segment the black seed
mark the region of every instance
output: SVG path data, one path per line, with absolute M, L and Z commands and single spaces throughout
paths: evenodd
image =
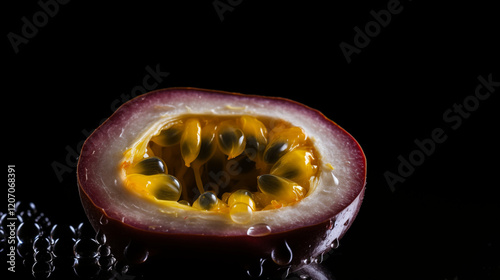
M 142 169 L 143 171 L 139 174 L 148 175 L 153 175 L 158 174 L 165 173 L 166 170 L 164 162 L 159 158 L 157 157 L 149 157 L 139 162 L 136 166 L 136 167 Z
M 156 198 L 162 200 L 166 200 L 177 201 L 181 190 L 181 186 L 179 181 L 174 176 L 168 175 L 166 175 L 170 177 L 170 180 L 166 181 L 164 185 L 157 189 L 154 195 Z
M 223 129 L 225 130 L 219 132 L 219 145 L 221 149 L 221 150 L 224 154 L 229 155 L 234 149 L 238 150 L 243 145 L 245 145 L 245 140 L 244 135 L 241 130 L 237 129 Z M 233 157 L 237 156 L 239 154 L 234 154 L 236 155 L 230 155 Z
M 199 153 L 197 158 L 196 160 L 203 162 L 207 161 L 212 155 L 214 150 L 215 150 L 215 146 L 213 142 L 214 138 L 202 138 L 201 141 L 200 153 Z
M 256 156 L 263 150 L 264 146 L 260 144 L 254 136 L 248 136 L 246 139 L 245 153 L 251 160 L 255 160 Z
M 247 156 L 243 155 L 241 155 L 235 159 L 238 161 L 237 170 L 242 174 L 246 174 L 255 170 L 256 163 Z
M 283 174 L 280 174 L 281 177 L 289 179 L 293 179 L 294 178 L 300 174 L 300 170 L 296 169 L 289 169 L 284 172 L 281 173 Z
M 174 126 L 169 128 L 162 131 L 161 132 L 157 137 L 155 141 L 165 146 L 170 146 L 176 144 L 180 141 L 182 134 L 183 131 L 177 127 Z
M 264 154 L 264 160 L 268 163 L 274 163 L 277 161 L 287 152 L 288 148 L 288 143 L 284 142 L 276 142 L 267 148 Z
M 283 189 L 283 182 L 281 178 L 277 176 L 269 174 L 265 174 L 258 177 L 258 185 L 260 190 L 265 193 L 273 195 L 279 195 Z
M 219 136 L 220 142 L 219 142 L 221 146 L 224 150 L 229 150 L 234 146 L 235 146 L 238 140 L 236 134 L 232 131 L 228 131 L 221 133 Z

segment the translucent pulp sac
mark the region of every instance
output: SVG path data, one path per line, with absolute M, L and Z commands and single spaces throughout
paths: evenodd
M 161 206 L 164 203 L 188 206 L 197 211 L 214 211 L 227 214 L 234 223 L 245 224 L 251 222 L 253 212 L 274 209 L 291 205 L 297 203 L 307 195 L 318 176 L 319 159 L 312 140 L 306 134 L 303 129 L 281 119 L 243 115 L 239 116 L 184 115 L 169 122 L 157 131 L 146 137 L 124 153 L 124 159 L 119 165 L 125 176 L 125 187 L 130 191 Z

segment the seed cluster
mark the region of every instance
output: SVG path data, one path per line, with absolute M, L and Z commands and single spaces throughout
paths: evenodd
M 274 209 L 296 203 L 306 196 L 317 174 L 318 157 L 311 140 L 302 129 L 282 120 L 264 117 L 240 116 L 185 115 L 169 123 L 137 147 L 143 147 L 142 151 L 126 151 L 126 154 L 135 154 L 134 159 L 126 159 L 120 164 L 126 175 L 126 187 L 137 194 L 159 203 L 167 203 L 176 202 L 196 209 L 228 213 L 235 223 L 247 223 L 251 220 L 253 211 Z

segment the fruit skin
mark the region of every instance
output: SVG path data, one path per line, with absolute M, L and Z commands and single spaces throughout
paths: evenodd
M 366 159 L 360 146 L 348 133 L 319 112 L 299 103 L 282 98 L 276 98 L 244 95 L 233 93 L 190 88 L 170 88 L 163 90 L 155 91 L 138 97 L 126 103 L 119 109 L 88 138 L 83 146 L 77 169 L 78 185 L 82 204 L 89 219 L 94 228 L 105 233 L 117 257 L 125 257 L 130 260 L 134 260 L 127 249 L 131 244 L 148 252 L 149 259 L 166 259 L 173 260 L 196 259 L 236 262 L 243 265 L 254 263 L 262 258 L 271 260 L 271 252 L 286 242 L 293 253 L 293 258 L 287 266 L 292 265 L 294 270 L 300 268 L 309 258 L 318 256 L 322 253 L 329 250 L 332 243 L 336 242 L 343 236 L 354 220 L 363 200 L 366 181 Z M 243 234 L 236 235 L 231 233 L 224 235 L 202 234 L 194 234 L 187 232 L 177 232 L 159 231 L 153 228 L 147 228 L 139 223 L 118 217 L 111 211 L 105 211 L 105 204 L 110 202 L 94 194 L 96 188 L 102 187 L 86 182 L 86 167 L 92 164 L 92 150 L 99 149 L 99 141 L 105 129 L 118 125 L 127 118 L 127 109 L 135 102 L 143 102 L 149 98 L 161 95 L 182 96 L 182 94 L 197 94 L 209 96 L 220 96 L 221 102 L 227 97 L 234 98 L 254 98 L 272 102 L 282 103 L 288 106 L 305 110 L 333 126 L 347 137 L 358 155 L 359 162 L 355 163 L 359 166 L 357 185 L 351 191 L 349 197 L 342 202 L 342 207 L 337 207 L 334 211 L 328 208 L 328 216 L 312 217 L 316 218 L 313 224 L 297 227 L 273 228 L 271 233 L 264 236 L 254 237 Z M 138 258 L 139 262 L 143 259 Z
M 286 241 L 291 249 L 294 258 L 290 264 L 295 271 L 305 264 L 304 260 L 308 260 L 312 257 L 316 257 L 331 249 L 330 245 L 340 240 L 350 227 L 359 211 L 364 195 L 365 187 L 352 203 L 333 217 L 319 224 L 279 233 L 255 237 L 245 235 L 229 237 L 225 236 L 205 235 L 175 234 L 161 233 L 137 228 L 107 216 L 103 211 L 92 202 L 86 193 L 79 187 L 82 204 L 89 219 L 94 228 L 104 233 L 116 257 L 120 258 L 135 259 L 130 256 L 125 256 L 126 247 L 131 243 L 148 251 L 149 257 L 154 257 L 157 261 L 162 259 L 175 260 L 181 262 L 185 260 L 202 259 L 206 262 L 211 260 L 217 263 L 234 263 L 244 266 L 262 258 L 266 258 L 272 261 L 270 255 L 273 250 Z

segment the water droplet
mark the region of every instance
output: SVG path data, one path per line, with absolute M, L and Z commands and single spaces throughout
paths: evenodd
M 47 251 L 51 250 L 52 246 L 52 243 L 50 239 L 41 235 L 40 235 L 36 237 L 33 243 L 33 248 L 34 252 L 43 251 Z
M 51 262 L 46 262 L 43 261 L 39 262 L 35 262 L 32 267 L 32 276 L 38 279 L 48 279 L 51 274 L 54 268 Z
M 99 244 L 105 244 L 106 242 L 106 236 L 102 230 L 100 228 L 96 234 L 95 238 Z
M 291 262 L 293 258 L 293 254 L 291 249 L 286 241 L 285 241 L 277 247 L 273 249 L 271 253 L 271 257 L 274 262 L 279 265 L 283 266 L 287 265 Z
M 335 186 L 336 185 L 339 185 L 339 181 L 337 177 L 336 177 L 333 172 L 332 170 L 331 174 L 334 181 Z
M 102 215 L 99 221 L 100 224 L 103 225 L 107 225 L 109 221 L 104 215 Z
M 326 226 L 327 229 L 330 230 L 334 228 L 335 222 L 333 219 L 330 219 Z
M 69 225 L 59 224 L 55 224 L 52 228 L 50 235 L 53 240 L 56 240 L 60 238 L 75 238 L 76 236 L 76 232 L 73 226 Z
M 249 266 L 251 267 L 246 270 L 247 275 L 251 277 L 252 278 L 257 278 L 261 276 L 262 276 L 263 270 L 263 265 L 266 260 L 267 259 L 261 258 L 260 259 L 258 264 L 254 266 Z
M 36 223 L 32 221 L 29 221 L 21 223 L 17 229 L 17 238 L 19 242 L 23 242 L 32 243 L 37 236 L 41 233 L 41 227 Z
M 334 249 L 338 248 L 340 244 L 339 245 L 339 241 L 337 237 L 332 243 L 330 246 L 333 250 Z
M 149 251 L 143 246 L 139 244 L 132 242 L 126 246 L 124 250 L 124 254 L 126 258 L 130 263 L 134 264 L 138 264 L 143 263 L 148 259 L 149 255 Z
M 100 245 L 98 250 L 99 252 L 99 256 L 102 257 L 106 257 L 111 255 L 111 247 L 108 245 Z
M 264 223 L 258 223 L 260 224 L 256 224 L 248 228 L 247 233 L 248 236 L 257 237 L 269 235 L 271 232 L 271 227 L 268 225 Z
M 348 226 L 350 220 L 348 218 L 344 224 L 344 226 Z
M 73 249 L 74 253 L 77 258 L 93 258 L 97 256 L 98 254 L 99 243 L 96 240 L 88 238 L 81 238 L 83 239 L 78 239 L 74 245 Z
M 316 257 L 316 263 L 320 264 L 324 261 L 325 257 L 324 254 L 325 256 L 325 252 L 321 253 L 318 257 L 317 259 Z
M 100 269 L 97 258 L 75 258 L 74 261 L 73 267 L 75 274 L 85 279 L 89 279 L 94 277 L 98 274 Z

